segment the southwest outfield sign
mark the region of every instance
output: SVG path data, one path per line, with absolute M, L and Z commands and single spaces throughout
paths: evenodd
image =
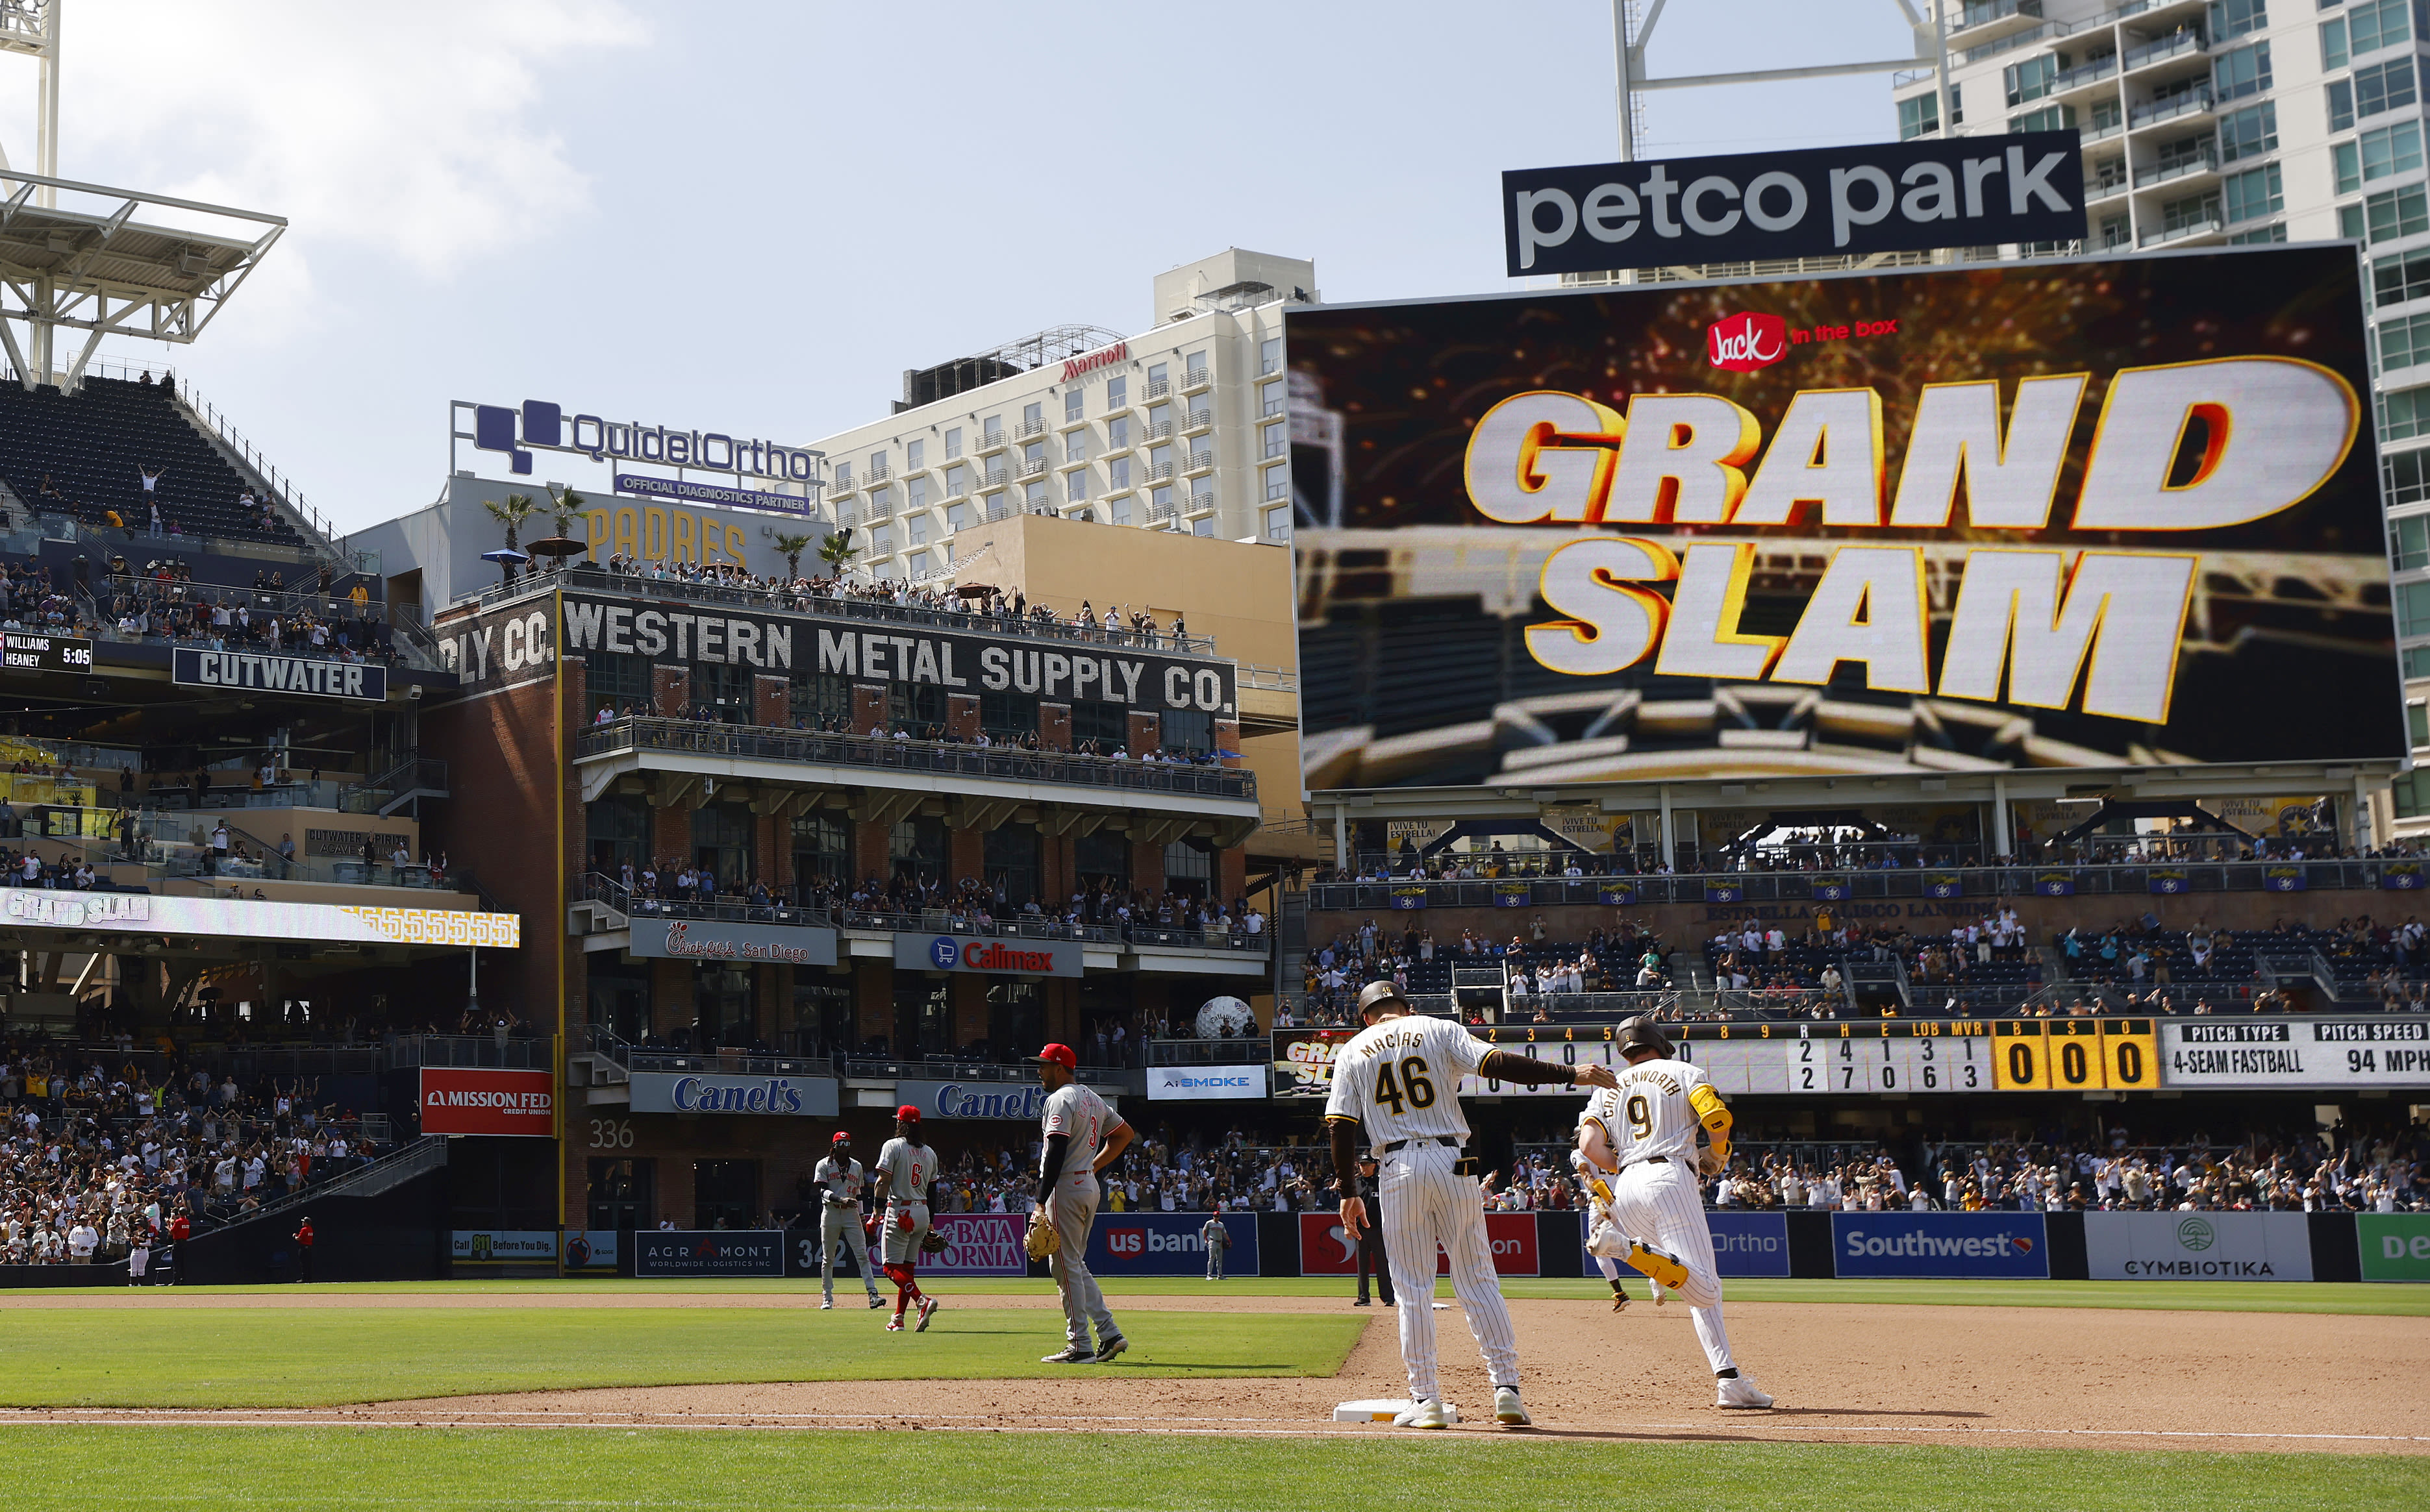
M 1812 150 L 1512 171 L 1502 175 L 1506 272 L 1517 276 L 1686 264 L 2082 240 L 2087 229 L 2077 133 L 2070 130 Z

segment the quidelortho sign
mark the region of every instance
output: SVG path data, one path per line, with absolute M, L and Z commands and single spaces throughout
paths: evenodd
M 2430 1017 L 2392 1017 L 2371 1019 L 2161 1019 L 2158 1022 L 2161 1085 L 2170 1088 L 2388 1088 L 2430 1086 Z
M 1515 276 L 1673 265 L 2084 239 L 2087 220 L 2077 135 L 2071 130 L 1795 151 L 1510 171 L 1502 175 L 1507 273 Z
M 280 692 L 370 702 L 385 701 L 387 669 L 374 664 L 281 655 L 211 651 L 181 647 L 173 649 L 172 680 L 174 685 L 235 690 L 250 692 Z
M 1150 1101 L 1264 1099 L 1267 1094 L 1267 1067 L 1261 1064 L 1246 1065 L 1190 1067 L 1152 1066 L 1147 1069 L 1147 1096 Z
M 919 934 L 904 932 L 892 936 L 894 963 L 896 969 L 985 975 L 1011 975 L 1080 977 L 1083 973 L 1083 946 L 1077 941 Z
M 2165 1211 L 2157 1212 L 2088 1212 L 2084 1217 L 2088 1273 L 2092 1280 L 2223 1280 L 2309 1281 L 2312 1274 L 2308 1216 L 2301 1212 Z
M 1236 673 L 1231 664 L 1115 646 L 1101 647 L 1017 635 L 1004 637 L 865 621 L 734 611 L 725 606 L 590 597 L 571 591 L 562 595 L 562 635 L 540 602 L 452 619 L 436 628 L 441 659 L 468 690 L 484 690 L 545 676 L 558 654 L 637 656 L 650 660 L 731 666 L 776 674 L 826 673 L 862 683 L 928 686 L 973 693 L 1013 691 L 1063 701 L 1108 703 L 1142 711 L 1237 713 Z
M 729 962 L 803 965 L 833 965 L 837 959 L 837 931 L 825 926 L 749 923 L 716 921 L 651 919 L 641 915 L 631 920 L 626 949 L 634 956 Z
M 595 462 L 634 460 L 796 483 L 818 482 L 822 452 L 714 432 L 676 429 L 636 422 L 615 422 L 587 412 L 569 415 L 560 404 L 527 399 L 518 408 L 457 402 L 451 408 L 474 410 L 474 447 L 508 456 L 512 474 L 527 476 L 534 468 L 530 449 L 583 455 Z M 800 508 L 807 501 L 794 500 L 791 507 Z
M 2356 1219 L 2361 1279 L 2372 1282 L 2430 1282 L 2430 1213 L 2362 1213 Z
M 840 1109 L 839 1084 L 835 1077 L 634 1072 L 629 1080 L 629 1106 L 633 1113 L 658 1113 L 833 1118 Z
M 1786 1215 L 1777 1211 L 1735 1211 L 1708 1209 L 1706 1214 L 1719 1273 L 1724 1277 L 1788 1277 L 1789 1273 Z M 1578 1219 L 1581 1276 L 1597 1274 L 1594 1255 L 1586 1248 L 1592 1212 L 1581 1209 Z
M 2049 1262 L 2045 1222 L 2039 1212 L 1836 1212 L 1831 1215 L 1836 1274 L 1842 1278 L 1930 1277 L 1999 1277 L 2048 1279 Z

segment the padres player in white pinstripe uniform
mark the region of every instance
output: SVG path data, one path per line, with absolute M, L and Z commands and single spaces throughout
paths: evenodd
M 1699 1067 L 1672 1058 L 1672 1046 L 1653 1019 L 1637 1018 L 1623 1025 L 1617 1039 L 1628 1066 L 1612 1088 L 1592 1094 L 1580 1117 L 1577 1144 L 1597 1205 L 1589 1249 L 1631 1266 L 1675 1292 L 1686 1304 L 1718 1382 L 1718 1407 L 1767 1408 L 1774 1402 L 1735 1365 L 1722 1316 L 1723 1290 L 1700 1193 L 1698 1168 L 1717 1171 L 1726 1164 L 1732 1116 Z M 1700 1124 L 1706 1133 L 1709 1147 L 1700 1160 L 1695 1139 Z
M 1552 1065 L 1496 1050 L 1453 1021 L 1417 1017 L 1390 981 L 1376 981 L 1362 990 L 1357 1008 L 1367 1027 L 1337 1054 L 1326 1112 L 1344 1231 L 1355 1244 L 1367 1224 L 1366 1206 L 1357 1184 L 1357 1130 L 1363 1124 L 1377 1162 L 1386 1254 L 1396 1293 L 1401 1349 L 1413 1405 L 1394 1419 L 1398 1426 L 1439 1430 L 1449 1425 L 1439 1387 L 1433 1296 L 1438 1243 L 1449 1260 L 1451 1279 L 1495 1389 L 1495 1419 L 1507 1426 L 1527 1426 L 1531 1421 L 1521 1401 L 1515 1339 L 1487 1238 L 1480 1188 L 1459 1154 L 1471 1134 L 1456 1091 L 1460 1077 L 1473 1073 L 1523 1084 L 1556 1083 L 1603 1088 L 1616 1085 L 1608 1067 Z

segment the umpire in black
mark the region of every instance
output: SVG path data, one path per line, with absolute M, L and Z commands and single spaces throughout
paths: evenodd
M 1395 1306 L 1393 1288 L 1383 1247 L 1380 1189 L 1376 1163 L 1372 1159 L 1359 1161 L 1357 1168 L 1362 1187 L 1366 1188 L 1369 1219 L 1358 1239 L 1357 1295 L 1355 1306 L 1371 1306 L 1370 1279 L 1371 1271 L 1385 1306 Z

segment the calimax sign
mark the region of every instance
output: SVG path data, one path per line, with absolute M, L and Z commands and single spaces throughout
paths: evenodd
M 898 933 L 893 936 L 894 963 L 898 969 L 992 975 L 1046 975 L 1077 977 L 1082 974 L 1083 948 L 1078 941 L 936 936 Z

